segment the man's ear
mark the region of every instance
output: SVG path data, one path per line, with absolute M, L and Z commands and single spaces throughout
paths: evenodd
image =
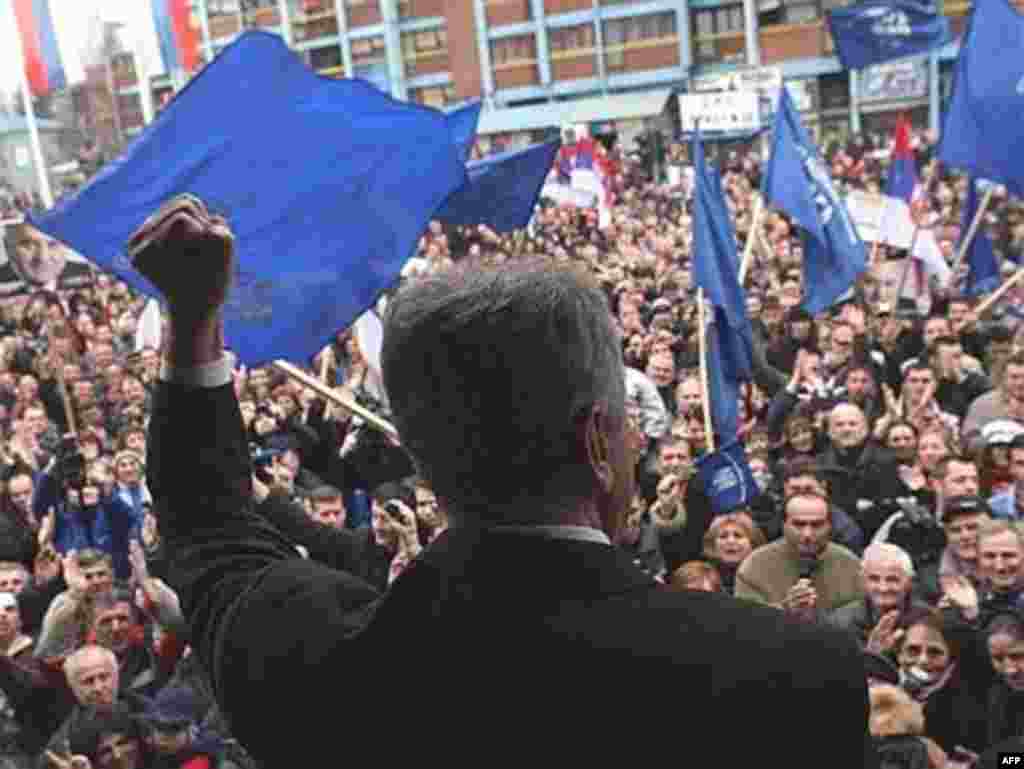
M 610 443 L 608 431 L 609 427 L 608 418 L 601 406 L 593 406 L 589 410 L 583 423 L 584 443 L 587 460 L 601 489 L 606 493 L 610 493 L 614 485 L 614 470 L 610 456 Z

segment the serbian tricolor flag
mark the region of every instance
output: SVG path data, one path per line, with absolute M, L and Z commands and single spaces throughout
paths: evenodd
M 200 41 L 198 32 L 194 23 L 189 0 L 150 0 L 154 24 L 157 32 L 161 55 L 166 72 L 183 71 L 191 73 L 198 67 Z
M 66 86 L 67 81 L 51 12 L 49 0 L 13 0 L 13 6 L 16 22 L 21 38 L 24 57 L 24 64 L 32 96 L 42 96 Z
M 918 195 L 918 180 L 916 164 L 911 146 L 911 129 L 909 120 L 904 115 L 900 115 L 897 122 L 887 181 L 886 194 L 891 197 L 901 199 L 908 204 L 912 204 Z
M 603 229 L 610 223 L 612 206 L 614 201 L 611 183 L 612 177 L 612 169 L 603 148 L 587 136 L 578 140 L 575 144 L 562 146 L 556 163 L 559 180 L 575 189 L 590 193 L 596 198 L 600 225 Z

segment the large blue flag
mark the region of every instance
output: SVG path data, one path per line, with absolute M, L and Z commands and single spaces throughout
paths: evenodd
M 712 414 L 716 431 L 724 443 L 735 439 L 738 431 L 738 403 L 740 383 L 751 379 L 752 359 L 752 330 L 746 311 L 746 296 L 738 278 L 737 246 L 734 231 L 715 171 L 707 166 L 698 131 L 693 141 L 693 162 L 695 170 L 695 182 L 693 214 L 693 276 L 695 285 L 703 289 L 707 299 L 714 307 L 714 323 L 708 334 L 708 366 Z
M 984 224 L 980 224 L 967 252 L 968 269 L 966 293 L 971 296 L 992 291 L 998 287 L 1001 281 L 998 261 L 993 250 L 993 245 L 985 229 Z M 977 185 L 975 178 L 969 178 L 967 196 L 964 206 L 961 225 L 962 238 L 966 236 L 978 210 L 979 205 Z
M 895 59 L 916 55 L 941 47 L 952 40 L 949 22 L 934 6 L 909 0 L 867 0 L 859 3 L 830 10 L 827 15 L 828 25 L 842 66 L 847 69 L 858 69 Z
M 937 155 L 939 160 L 950 167 L 965 170 L 973 176 L 1000 182 L 1016 195 L 1024 197 L 1024 122 L 1021 118 L 1024 107 L 1024 17 L 1005 0 L 974 0 L 955 66 L 951 100 L 946 113 Z
M 465 164 L 469 161 L 476 138 L 476 133 L 482 106 L 481 102 L 477 101 L 446 113 L 451 130 L 453 141 L 459 150 L 460 157 Z
M 276 358 L 306 360 L 340 329 L 348 326 L 394 282 L 436 210 L 469 179 L 461 150 L 452 137 L 458 131 L 441 111 L 394 100 L 362 80 L 336 80 L 318 77 L 275 35 L 254 31 L 243 34 L 182 90 L 116 161 L 109 164 L 76 195 L 32 223 L 146 294 L 157 295 L 155 288 L 132 268 L 124 250 L 130 236 L 162 203 L 182 193 L 192 193 L 229 221 L 235 235 L 239 269 L 225 313 L 225 341 L 250 366 Z
M 786 89 L 782 89 L 774 124 L 771 156 L 762 179 L 762 194 L 766 203 L 782 210 L 803 230 L 804 264 L 804 307 L 810 314 L 817 314 L 831 306 L 847 292 L 860 274 L 866 270 L 867 256 L 866 249 L 847 210 L 845 203 L 837 194 L 828 171 L 803 125 Z
M 560 145 L 560 139 L 522 149 L 498 154 L 468 164 L 469 183 L 454 193 L 435 217 L 451 225 L 469 225 L 484 224 L 497 232 L 506 232 L 525 227 L 529 222 L 542 187 L 554 164 Z

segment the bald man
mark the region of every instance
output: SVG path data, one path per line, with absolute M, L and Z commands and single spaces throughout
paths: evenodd
M 829 480 L 832 501 L 851 515 L 863 530 L 866 538 L 870 539 L 891 512 L 892 500 L 905 494 L 905 489 L 900 480 L 897 467 L 889 453 L 870 440 L 867 419 L 860 407 L 849 403 L 841 403 L 833 407 L 828 418 L 828 434 L 830 445 L 821 455 L 820 463 Z

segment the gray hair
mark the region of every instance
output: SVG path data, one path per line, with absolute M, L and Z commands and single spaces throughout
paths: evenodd
M 384 322 L 382 373 L 397 429 L 419 472 L 457 519 L 462 512 L 493 523 L 551 523 L 561 512 L 593 495 L 595 479 L 580 445 L 580 420 L 599 404 L 613 421 L 624 423 L 626 415 L 624 366 L 607 299 L 599 287 L 583 272 L 530 262 L 490 269 L 448 269 L 407 284 L 391 301 Z
M 866 567 L 870 562 L 894 562 L 899 565 L 906 575 L 910 577 L 915 577 L 915 570 L 911 556 L 902 548 L 895 544 L 884 542 L 870 544 L 865 550 L 862 559 L 862 566 Z
M 107 648 L 97 645 L 90 644 L 81 647 L 68 656 L 63 663 L 63 670 L 69 681 L 71 681 L 77 672 L 80 665 L 85 663 L 88 658 L 93 657 L 100 657 L 107 661 L 114 670 L 117 670 L 118 666 L 116 655 Z

